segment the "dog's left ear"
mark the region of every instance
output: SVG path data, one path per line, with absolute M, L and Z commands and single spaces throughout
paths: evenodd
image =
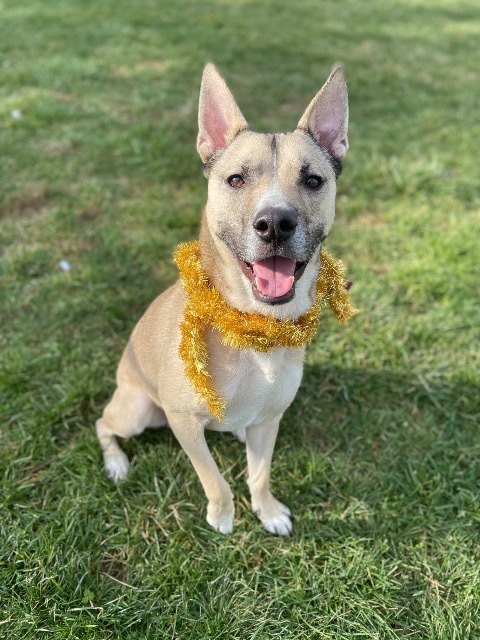
M 205 164 L 218 150 L 226 148 L 236 135 L 241 131 L 247 129 L 248 125 L 225 82 L 214 65 L 209 62 L 204 69 L 200 91 L 199 110 L 199 131 L 197 141 L 197 151 Z
M 341 161 L 344 157 L 348 149 L 348 140 L 347 136 L 348 124 L 348 100 L 347 87 L 343 67 L 338 66 L 333 71 L 324 85 L 311 102 L 296 127 L 309 131 L 319 146 L 327 150 L 330 155 Z

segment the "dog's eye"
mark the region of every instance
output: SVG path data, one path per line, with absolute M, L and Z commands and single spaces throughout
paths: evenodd
M 315 190 L 320 188 L 323 183 L 323 179 L 321 177 L 314 175 L 309 175 L 305 180 L 305 185 L 310 189 Z
M 227 179 L 228 184 L 232 187 L 234 188 L 238 188 L 242 187 L 245 183 L 243 178 L 240 175 L 236 174 L 231 176 Z

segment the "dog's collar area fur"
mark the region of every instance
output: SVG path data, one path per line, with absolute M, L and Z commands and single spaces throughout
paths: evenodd
M 264 353 L 277 348 L 297 348 L 308 344 L 316 333 L 321 306 L 324 302 L 330 307 L 339 322 L 345 322 L 358 311 L 351 305 L 344 275 L 344 267 L 341 261 L 335 259 L 322 249 L 321 256 L 321 265 L 314 304 L 305 314 L 295 320 L 280 320 L 273 317 L 239 311 L 228 304 L 215 287 L 211 286 L 201 264 L 199 241 L 179 244 L 174 256 L 174 260 L 180 271 L 181 282 L 187 296 L 187 301 L 181 326 L 181 340 L 179 353 L 184 363 L 185 373 L 200 400 L 206 403 L 211 414 L 220 421 L 224 417 L 226 406 L 213 384 L 212 378 L 208 370 L 208 351 L 204 333 L 207 327 L 217 330 L 224 345 L 239 349 L 253 349 Z

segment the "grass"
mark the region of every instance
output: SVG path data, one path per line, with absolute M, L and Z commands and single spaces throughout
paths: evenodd
M 0 144 L 2 163 L 0 230 L 0 484 L 0 638 L 105 639 L 389 639 L 474 640 L 480 637 L 480 497 L 478 249 L 478 47 L 480 23 L 475 2 L 401 0 L 369 3 L 301 0 L 294 3 L 213 0 L 177 3 L 4 0 L 0 7 Z M 295 534 L 285 541 L 266 534 L 249 510 L 242 448 L 230 437 L 210 433 L 211 447 L 235 493 L 237 516 L 233 535 L 223 538 L 205 524 L 205 498 L 190 464 L 168 431 L 150 432 L 124 445 L 134 464 L 128 481 L 115 489 L 103 475 L 93 424 L 112 390 L 115 366 L 130 331 L 149 301 L 177 276 L 170 257 L 177 242 L 195 237 L 206 188 L 195 151 L 196 107 L 201 69 L 206 60 L 214 60 L 226 76 L 248 120 L 259 130 L 290 130 L 336 60 L 346 63 L 351 101 L 351 148 L 339 186 L 337 221 L 327 246 L 347 263 L 361 315 L 342 328 L 327 313 L 308 355 L 302 389 L 284 418 L 274 461 L 273 482 L 276 494 L 295 510 Z M 58 269 L 61 258 L 72 264 L 70 273 Z

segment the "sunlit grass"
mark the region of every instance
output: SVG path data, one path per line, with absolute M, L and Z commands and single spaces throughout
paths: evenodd
M 0 637 L 126 639 L 271 638 L 473 640 L 479 636 L 479 368 L 478 153 L 478 12 L 474 2 L 369 2 L 201 2 L 16 2 L 4 0 L 0 7 L 0 147 L 2 166 L 0 226 Z M 344 261 L 355 282 L 352 294 L 362 313 L 342 328 L 326 310 L 315 343 L 309 348 L 302 388 L 283 422 L 273 466 L 274 492 L 295 510 L 295 535 L 285 541 L 266 534 L 249 509 L 243 448 L 230 437 L 209 433 L 211 447 L 235 493 L 237 517 L 232 537 L 218 536 L 205 522 L 205 498 L 191 465 L 168 431 L 152 432 L 124 444 L 133 464 L 128 481 L 116 489 L 104 477 L 93 425 L 112 390 L 116 363 L 133 326 L 151 299 L 177 277 L 171 256 L 176 243 L 195 237 L 207 189 L 195 149 L 197 99 L 201 69 L 208 59 L 218 63 L 254 129 L 290 130 L 337 60 L 344 61 L 348 73 L 351 109 L 350 150 L 339 186 L 337 220 L 327 247 Z M 63 259 L 73 266 L 67 273 L 58 266 Z

